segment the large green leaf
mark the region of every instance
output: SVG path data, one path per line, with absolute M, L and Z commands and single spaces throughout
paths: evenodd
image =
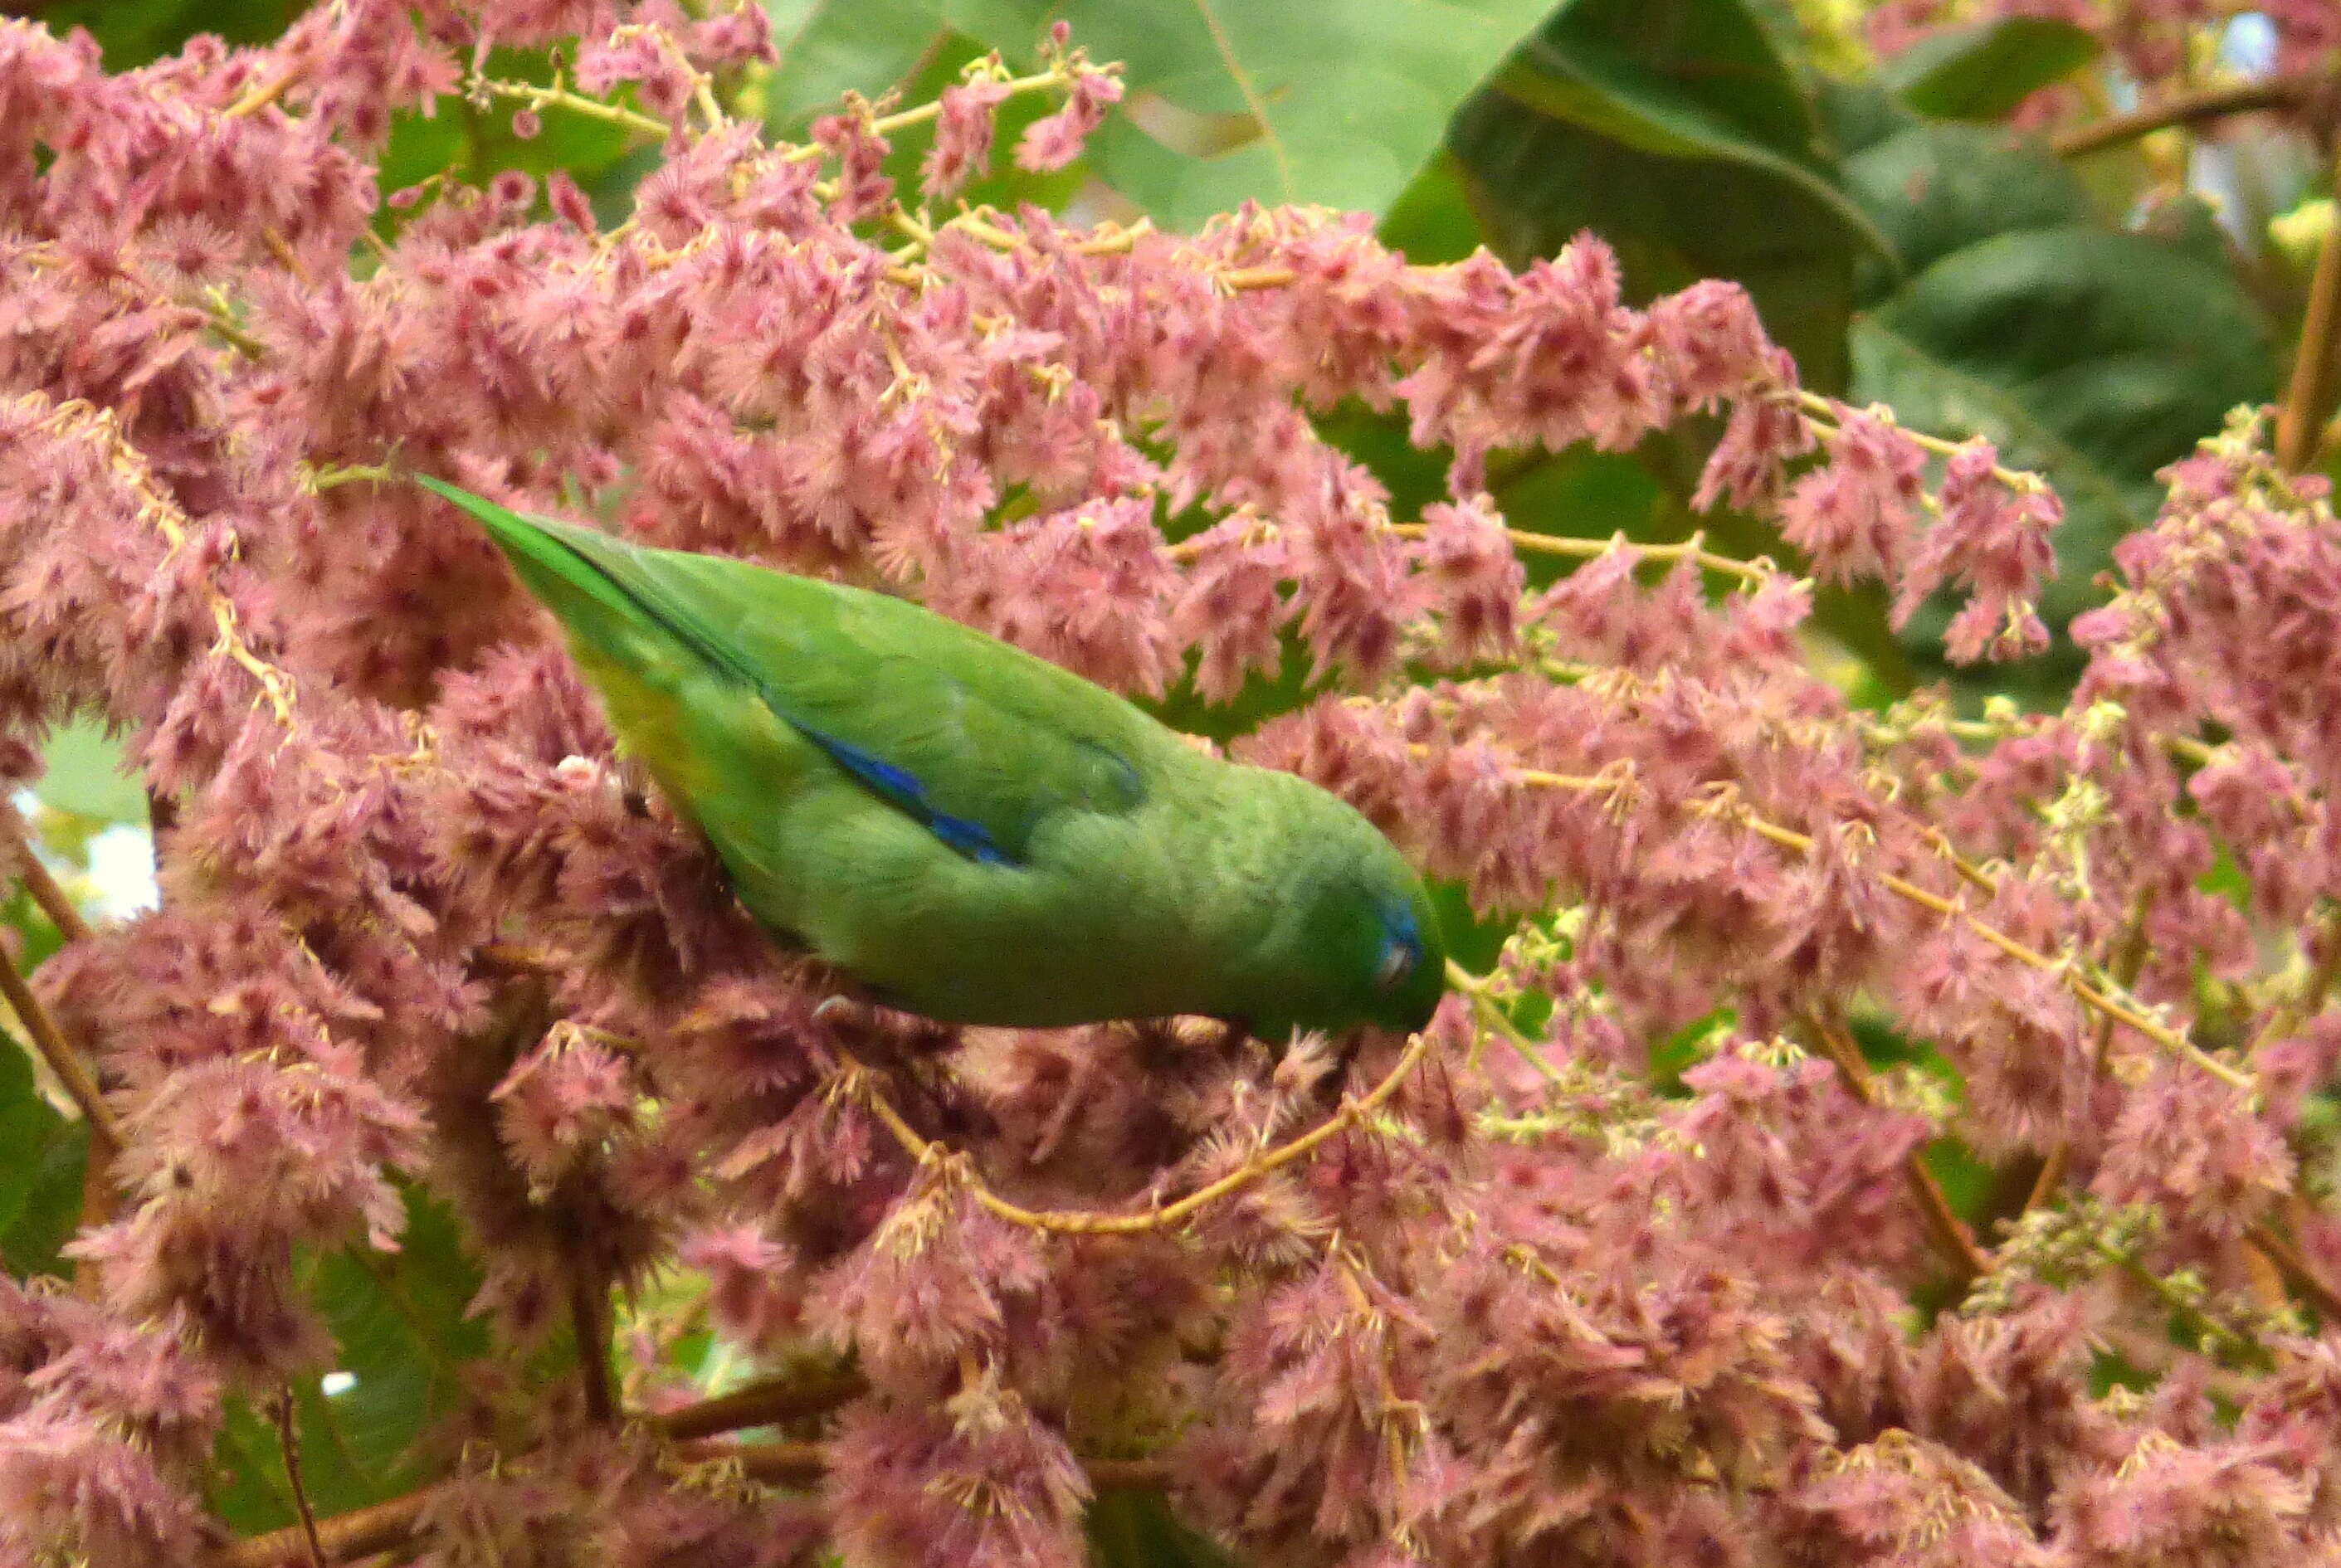
M 87 1145 L 86 1127 L 60 1115 L 38 1092 L 32 1063 L 18 1041 L 0 1034 L 0 1265 L 19 1278 L 63 1270 L 57 1254 L 77 1227 Z
M 1891 266 L 1892 246 L 1841 188 L 1809 103 L 1760 19 L 1740 0 L 1569 0 L 1457 117 L 1449 135 L 1492 243 L 1513 263 L 1552 253 L 1581 229 L 1598 233 L 1618 252 L 1633 294 L 1642 299 L 1713 276 L 1746 285 L 1773 335 L 1796 355 L 1808 382 L 1828 389 L 1842 385 L 1855 257 L 1868 253 Z
M 873 99 L 918 74 L 926 56 L 946 33 L 943 0 L 763 0 L 780 59 L 762 83 L 762 108 L 767 124 L 781 134 L 797 134 L 812 117 L 835 106 L 844 93 L 853 91 Z M 1031 28 L 1011 41 L 1020 49 L 1031 46 L 1038 32 Z
M 175 53 L 195 34 L 214 34 L 236 45 L 264 43 L 277 36 L 304 6 L 299 0 L 51 0 L 45 4 L 0 7 L 0 14 L 32 15 L 61 38 L 76 27 L 87 29 L 99 44 L 107 70 L 118 73 L 146 65 L 162 55 Z
M 2060 574 L 2043 608 L 2060 621 L 2095 600 L 2091 581 L 2118 538 L 2150 522 L 2159 498 L 2154 472 L 2217 430 L 2228 409 L 2271 395 L 2274 351 L 2267 323 L 2225 268 L 2146 236 L 2075 223 L 1997 235 L 1944 255 L 1858 325 L 1854 337 L 1856 398 L 1890 403 L 1907 424 L 1954 439 L 1977 434 L 1994 441 L 2010 464 L 2045 472 L 2066 501 L 2067 521 L 2057 536 Z
M 1483 237 L 1460 168 L 1451 154 L 1442 151 L 1434 157 L 1386 210 L 1377 233 L 1383 243 L 1414 265 L 1439 265 L 1466 259 L 1483 243 Z
M 1092 1568 L 1234 1568 L 1235 1560 L 1218 1545 L 1179 1523 L 1161 1492 L 1108 1490 L 1094 1497 L 1084 1519 Z
M 2087 192 L 2077 176 L 2039 142 L 1996 129 L 1911 120 L 1849 155 L 1843 164 L 1846 187 L 1896 250 L 1908 275 L 1918 275 L 1938 260 L 1967 245 L 2007 233 L 2058 226 L 2084 220 L 2091 212 Z M 1874 303 L 1904 280 L 1867 262 L 1858 273 L 1862 303 Z
M 1945 30 L 1921 39 L 1886 65 L 1885 78 L 1915 110 L 1938 119 L 1987 121 L 1998 119 L 2036 91 L 2067 76 L 2097 56 L 2101 47 L 2095 35 L 2067 21 L 2043 17 L 2009 16 L 1964 28 Z
M 1124 64 L 1129 97 L 1091 145 L 1092 172 L 1167 227 L 1190 228 L 1250 199 L 1382 212 L 1405 188 L 1437 148 L 1449 115 L 1546 10 L 1546 0 L 1067 0 L 1046 13 L 1064 18 L 1093 58 Z M 977 28 L 972 6 L 953 9 L 961 29 L 1021 55 L 1031 40 L 989 36 Z
M 331 1394 L 314 1379 L 294 1390 L 295 1425 L 304 1484 L 319 1514 L 338 1513 L 400 1494 L 432 1478 L 447 1456 L 430 1454 L 422 1440 L 466 1401 L 465 1369 L 490 1350 L 486 1326 L 463 1315 L 480 1276 L 459 1245 L 455 1224 L 444 1206 L 410 1189 L 401 1250 L 393 1255 L 344 1250 L 312 1259 L 307 1279 L 311 1298 L 333 1332 L 339 1355 Z M 276 1429 L 259 1411 L 239 1404 L 232 1409 L 215 1457 L 211 1506 L 219 1516 L 245 1533 L 280 1527 L 293 1519 Z

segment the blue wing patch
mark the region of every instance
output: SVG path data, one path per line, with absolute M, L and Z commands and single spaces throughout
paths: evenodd
M 767 698 L 767 706 L 805 739 L 863 784 L 912 817 L 948 847 L 981 864 L 1011 866 L 1019 863 L 1004 853 L 981 824 L 941 811 L 932 805 L 921 782 L 911 773 L 884 761 L 867 751 L 823 733 L 789 717 Z

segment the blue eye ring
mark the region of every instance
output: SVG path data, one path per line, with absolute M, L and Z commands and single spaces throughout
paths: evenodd
M 1420 964 L 1423 957 L 1423 945 L 1410 918 L 1405 924 L 1387 930 L 1376 968 L 1375 981 L 1378 987 L 1385 990 L 1394 989 L 1405 982 Z

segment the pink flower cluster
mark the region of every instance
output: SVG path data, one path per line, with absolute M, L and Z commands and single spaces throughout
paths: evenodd
M 707 112 L 724 73 L 769 45 L 755 7 L 345 0 L 262 51 L 208 45 L 121 77 L 32 24 L 0 22 L 0 779 L 31 777 L 47 729 L 76 712 L 117 725 L 155 800 L 162 907 L 71 942 L 35 977 L 45 1009 L 92 1056 L 125 1146 L 101 1175 L 119 1202 L 75 1243 L 91 1296 L 0 1283 L 0 1559 L 180 1564 L 219 1531 L 199 1501 L 224 1405 L 333 1367 L 304 1261 L 347 1246 L 389 1272 L 411 1187 L 453 1208 L 501 1361 L 679 1276 L 743 1355 L 854 1364 L 813 1456 L 766 1447 L 769 1485 L 709 1473 L 650 1417 L 689 1397 L 682 1369 L 643 1325 L 613 1337 L 618 1374 L 531 1396 L 484 1365 L 444 1438 L 473 1455 L 412 1512 L 423 1561 L 661 1563 L 1076 1563 L 1090 1494 L 1136 1478 L 1248 1560 L 1300 1563 L 2292 1563 L 2330 1536 L 2341 1399 L 2332 1345 L 2290 1309 L 2341 1274 L 2318 1099 L 2341 1055 L 2330 999 L 2341 874 L 2341 536 L 2321 494 L 2276 472 L 2243 427 L 2176 468 L 2162 518 L 2122 548 L 2119 596 L 2079 626 L 2089 670 L 2064 712 L 1961 719 L 1938 700 L 1856 711 L 1808 659 L 1809 582 L 1698 547 L 1553 539 L 1482 493 L 1491 454 L 1587 443 L 1619 451 L 1695 412 L 1723 418 L 1700 493 L 1766 513 L 1824 581 L 1884 581 L 1901 612 L 1956 590 L 1955 658 L 2032 651 L 2056 499 L 1980 446 L 1938 452 L 1890 419 L 1806 397 L 1738 289 L 1708 282 L 1637 310 L 1598 239 L 1531 266 L 1410 267 L 1355 217 L 1246 207 L 1190 235 L 1070 226 L 1040 212 L 937 217 L 887 177 L 888 118 L 852 104 L 795 150 Z M 1393 1041 L 1306 1042 L 1275 1063 L 1179 1020 L 1048 1032 L 950 1029 L 850 1001 L 761 936 L 610 734 L 551 630 L 473 528 L 391 470 L 432 472 L 534 510 L 593 512 L 632 536 L 893 589 L 1130 694 L 1228 698 L 1300 656 L 1323 689 L 1232 746 L 1348 797 L 1484 915 L 1522 921 L 1494 973 L 1446 1004 L 1410 1076 Z M 485 46 L 576 36 L 580 87 L 628 82 L 670 132 L 628 225 L 606 233 L 563 176 L 413 193 L 393 242 L 364 246 L 388 120 L 458 84 Z M 1451 460 L 1449 496 L 1411 519 L 1310 417 L 1347 401 L 1397 413 Z M 943 96 L 917 196 L 943 197 L 987 164 L 1006 77 L 985 67 Z M 1064 102 L 1016 151 L 1027 168 L 1067 162 L 1120 89 L 1057 35 L 1044 48 Z M 1940 1207 L 1930 1148 L 1987 1167 L 1975 1234 Z M 1892 1032 L 1920 1064 L 1872 1072 L 1853 1053 Z M 1523 560 L 1558 551 L 1572 569 L 1531 592 Z M 2092 1383 L 2109 1345 L 2146 1392 Z

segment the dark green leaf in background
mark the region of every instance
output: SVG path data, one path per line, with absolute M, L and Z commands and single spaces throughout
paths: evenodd
M 218 35 L 233 45 L 265 43 L 280 35 L 304 5 L 304 0 L 56 0 L 53 3 L 5 8 L 10 13 L 29 14 L 60 38 L 76 28 L 87 29 L 100 45 L 106 70 L 118 73 L 146 65 L 163 55 L 174 53 L 198 33 Z
M 57 1255 L 78 1224 L 87 1145 L 86 1126 L 60 1114 L 38 1094 L 32 1061 L 16 1039 L 0 1034 L 0 1265 L 19 1280 L 69 1268 Z
M 311 1298 L 334 1334 L 339 1370 L 354 1379 L 344 1390 L 328 1395 L 313 1377 L 295 1389 L 294 1404 L 304 1481 L 318 1513 L 334 1514 L 398 1495 L 434 1477 L 451 1455 L 432 1453 L 427 1439 L 475 1397 L 466 1377 L 490 1348 L 487 1326 L 463 1315 L 479 1283 L 478 1272 L 460 1247 L 453 1218 L 442 1205 L 409 1190 L 406 1228 L 395 1255 L 345 1249 L 312 1259 L 306 1278 Z M 232 1409 L 216 1456 L 211 1507 L 221 1517 L 245 1533 L 275 1528 L 292 1521 L 275 1429 L 264 1414 L 241 1404 Z
M 2099 596 L 2090 583 L 2120 537 L 2149 523 L 2159 501 L 2155 471 L 2189 452 L 2234 406 L 2272 395 L 2275 352 L 2266 321 L 2226 270 L 2147 237 L 2081 223 L 2000 234 L 1946 254 L 1860 323 L 1854 334 L 1856 398 L 1889 402 L 1906 424 L 1952 439 L 1981 434 L 1996 442 L 2008 463 L 2045 473 L 2065 500 L 2067 521 L 2057 536 L 2060 577 L 2045 596 L 2044 610 L 2059 622 Z
M 1845 186 L 1898 254 L 1904 273 L 1900 277 L 1865 260 L 1858 274 L 1860 303 L 1873 304 L 1943 257 L 1969 244 L 2012 232 L 2054 227 L 2085 220 L 2092 210 L 2087 190 L 2075 174 L 2037 140 L 2017 138 L 2002 130 L 1911 120 L 1844 159 Z
M 2062 79 L 2097 57 L 2101 48 L 2096 35 L 2067 21 L 2042 17 L 2010 16 L 1968 27 L 1931 33 L 1883 65 L 1883 77 L 1913 109 L 1936 119 L 1987 121 L 1998 119 L 2036 91 Z
M 1084 1519 L 1092 1568 L 1234 1568 L 1235 1560 L 1216 1544 L 1180 1523 L 1161 1493 L 1108 1490 L 1094 1497 Z
M 1457 116 L 1449 137 L 1492 245 L 1514 264 L 1554 253 L 1579 231 L 1592 230 L 1617 250 L 1633 298 L 1643 300 L 1709 276 L 1736 280 L 1748 288 L 1773 336 L 1795 354 L 1808 383 L 1826 390 L 1842 386 L 1855 257 L 1867 254 L 1892 265 L 1892 247 L 1843 190 L 1809 103 L 1760 19 L 1738 0 L 1569 0 Z

